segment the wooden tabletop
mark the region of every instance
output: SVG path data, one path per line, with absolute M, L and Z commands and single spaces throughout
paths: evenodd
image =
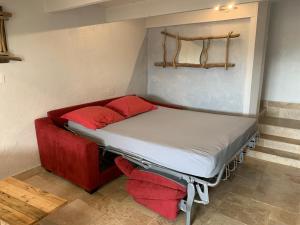
M 66 200 L 54 195 L 47 192 L 41 190 L 23 182 L 11 177 L 10 177 L 0 181 L 0 225 L 29 225 L 33 224 L 37 222 L 44 217 L 57 208 L 63 205 L 67 202 Z

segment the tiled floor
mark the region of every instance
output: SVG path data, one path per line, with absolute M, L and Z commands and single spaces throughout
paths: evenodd
M 194 220 L 193 225 L 300 225 L 300 169 L 283 166 L 253 159 L 247 159 L 245 163 L 237 170 L 235 175 L 229 181 L 223 182 L 218 186 L 210 190 L 211 196 L 209 206 L 198 205 L 193 212 L 194 216 Z M 165 225 L 172 224 L 177 225 L 181 224 L 184 225 L 184 214 L 180 213 L 177 220 L 174 222 L 167 221 L 151 211 L 135 203 L 131 197 L 127 195 L 124 189 L 124 185 L 126 178 L 122 177 L 108 184 L 92 195 L 90 195 L 81 189 L 62 179 L 40 168 L 34 170 L 17 176 L 18 178 L 47 191 L 53 193 L 66 199 L 70 202 L 80 199 L 92 207 L 99 211 L 102 215 L 101 225 Z

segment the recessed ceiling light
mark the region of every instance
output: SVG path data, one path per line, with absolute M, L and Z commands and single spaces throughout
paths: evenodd
M 231 10 L 235 8 L 235 6 L 232 2 L 231 4 L 228 4 L 227 7 L 228 10 Z
M 219 11 L 220 11 L 221 7 L 222 6 L 218 5 L 214 7 L 214 10 Z

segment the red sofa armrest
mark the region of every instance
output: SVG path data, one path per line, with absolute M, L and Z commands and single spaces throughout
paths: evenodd
M 90 192 L 98 188 L 100 184 L 99 159 L 99 153 L 97 144 L 54 125 L 51 119 L 47 118 L 43 118 L 35 120 L 36 133 L 40 156 L 42 166 L 48 170 L 58 175 L 63 177 Z

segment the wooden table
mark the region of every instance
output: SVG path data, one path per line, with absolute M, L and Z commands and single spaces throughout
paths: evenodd
M 41 190 L 14 178 L 10 177 L 0 181 L 0 225 L 28 225 L 33 224 L 37 222 L 44 217 L 57 208 L 63 205 L 67 202 L 66 200 L 49 193 Z

